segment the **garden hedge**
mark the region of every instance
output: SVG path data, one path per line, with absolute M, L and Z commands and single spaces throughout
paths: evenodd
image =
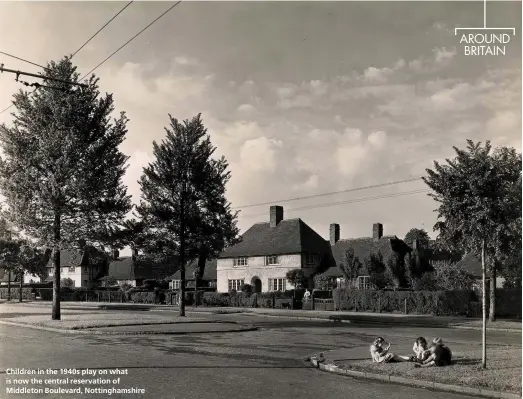
M 20 288 L 18 284 L 18 286 L 12 285 L 11 288 L 11 298 L 12 300 L 16 299 L 18 300 L 20 296 L 19 294 Z M 23 287 L 22 290 L 22 299 L 26 299 L 27 300 L 31 299 L 31 295 L 32 289 L 30 288 Z M 8 289 L 6 288 L 0 288 L 0 299 L 7 299 L 8 293 Z
M 476 297 L 473 291 L 380 291 L 345 289 L 334 289 L 333 294 L 334 304 L 336 310 L 341 310 L 365 312 L 404 313 L 406 308 L 408 314 L 421 314 L 444 315 L 448 316 L 455 315 L 467 315 L 470 302 L 475 301 Z

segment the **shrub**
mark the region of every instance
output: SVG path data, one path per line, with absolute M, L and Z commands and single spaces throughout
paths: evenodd
M 134 303 L 152 303 L 150 304 L 158 303 L 157 300 L 157 292 L 147 291 L 140 291 L 134 290 L 130 292 L 130 300 Z
M 339 289 L 333 290 L 333 297 L 336 310 L 379 312 L 386 312 L 390 313 L 399 312 L 403 313 L 407 304 L 407 313 L 412 314 L 457 315 L 467 315 L 470 302 L 476 300 L 474 292 L 468 290 L 444 291 L 382 291 Z
M 253 289 L 252 285 L 248 284 L 242 284 L 240 288 L 240 291 L 247 294 L 251 294 L 253 290 Z
M 70 278 L 64 278 L 60 280 L 60 286 L 64 288 L 71 288 L 75 286 L 74 281 Z
M 230 294 L 226 293 L 208 292 L 204 292 L 201 299 L 202 306 L 214 306 L 227 307 L 231 306 Z
M 32 288 L 27 288 L 23 287 L 22 290 L 22 299 L 31 299 Z M 14 286 L 14 284 L 11 288 L 11 299 L 19 299 L 19 286 Z M 8 291 L 7 288 L 0 288 L 0 299 L 6 299 Z

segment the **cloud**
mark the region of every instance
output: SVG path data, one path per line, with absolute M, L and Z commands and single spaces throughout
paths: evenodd
M 444 46 L 443 48 L 436 48 L 433 50 L 435 53 L 435 62 L 438 64 L 446 63 L 456 56 L 457 52 L 456 48 L 455 47 L 451 50 L 447 50 Z
M 175 57 L 174 60 L 177 64 L 187 66 L 191 66 L 198 65 L 198 61 L 196 59 L 188 57 L 182 56 L 177 56 L 179 57 Z
M 254 110 L 256 108 L 253 105 L 249 104 L 241 104 L 238 108 L 239 111 L 249 112 Z
M 277 167 L 277 152 L 283 145 L 282 141 L 266 138 L 268 137 L 258 137 L 258 138 L 245 141 L 240 150 L 240 158 L 242 167 L 244 167 L 255 172 L 265 172 L 272 173 L 276 171 Z

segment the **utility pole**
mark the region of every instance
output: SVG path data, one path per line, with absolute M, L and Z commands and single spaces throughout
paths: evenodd
M 17 74 L 15 80 L 19 83 L 19 78 L 22 74 L 22 76 L 28 76 L 40 79 L 43 79 L 60 83 L 77 86 L 84 87 L 88 87 L 88 85 L 64 80 L 56 78 L 44 76 L 27 72 L 5 68 L 3 62 L 0 66 L 0 73 L 6 72 L 11 73 Z M 38 83 L 29 84 L 25 82 L 20 82 L 28 86 L 41 87 L 46 87 L 52 88 L 54 87 L 44 86 Z

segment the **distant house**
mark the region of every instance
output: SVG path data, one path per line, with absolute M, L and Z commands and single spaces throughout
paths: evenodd
M 144 280 L 153 279 L 162 280 L 173 274 L 177 267 L 177 260 L 167 260 L 163 262 L 156 262 L 139 255 L 137 250 L 132 250 L 131 257 L 119 257 L 119 250 L 113 250 L 111 258 L 109 262 L 107 273 L 103 277 L 99 278 L 100 285 L 104 286 L 113 285 L 114 282 L 119 285 L 127 284 L 133 286 L 141 286 Z
M 91 288 L 99 277 L 103 274 L 107 264 L 107 255 L 101 251 L 92 246 L 86 245 L 85 240 L 79 240 L 77 248 L 69 249 L 60 251 L 60 280 L 70 278 L 73 282 L 75 287 L 82 287 Z M 44 281 L 49 282 L 53 281 L 54 266 L 52 255 L 47 264 L 47 277 Z
M 286 272 L 298 268 L 303 270 L 306 277 L 311 277 L 329 254 L 329 247 L 327 242 L 309 226 L 299 218 L 295 219 L 284 220 L 284 212 L 282 206 L 270 206 L 269 222 L 255 224 L 243 234 L 241 242 L 224 250 L 219 256 L 217 262 L 217 284 L 218 292 L 226 292 L 239 289 L 244 283 L 252 285 L 254 292 L 283 291 L 293 288 L 286 279 Z M 308 283 L 312 285 L 312 280 Z
M 9 276 L 9 272 L 1 268 L 0 269 L 0 285 L 3 286 L 7 286 L 8 284 Z M 11 275 L 11 283 L 13 283 L 16 281 L 18 285 L 19 277 L 19 276 L 12 272 Z
M 481 290 L 482 284 L 482 271 L 481 258 L 473 253 L 469 253 L 464 255 L 464 256 L 456 265 L 463 268 L 467 272 L 474 276 L 476 279 L 475 288 Z M 502 288 L 505 280 L 503 277 L 496 277 L 496 288 Z M 487 271 L 486 275 L 487 279 L 487 284 L 491 284 L 490 283 L 491 274 Z
M 203 275 L 200 276 L 199 283 L 197 288 L 202 288 L 211 290 L 217 288 L 217 260 L 215 259 L 205 261 L 203 269 Z M 199 261 L 197 258 L 187 266 L 185 270 L 186 288 L 190 290 L 194 290 L 195 286 L 194 273 L 198 266 Z M 169 281 L 170 289 L 176 290 L 181 288 L 181 271 L 179 270 L 167 279 Z
M 380 252 L 385 263 L 395 253 L 402 261 L 413 249 L 397 236 L 392 235 L 386 236 L 383 235 L 383 225 L 380 223 L 374 223 L 372 231 L 372 237 L 368 237 L 349 239 L 340 239 L 340 228 L 339 224 L 330 224 L 330 246 L 332 253 L 332 264 L 322 275 L 328 278 L 331 286 L 339 286 L 345 282 L 344 276 L 339 267 L 344 261 L 345 253 L 352 248 L 355 255 L 363 265 L 365 260 L 369 258 L 371 254 Z M 351 288 L 364 289 L 371 289 L 370 276 L 363 269 L 360 275 L 353 279 L 353 281 L 346 282 Z

